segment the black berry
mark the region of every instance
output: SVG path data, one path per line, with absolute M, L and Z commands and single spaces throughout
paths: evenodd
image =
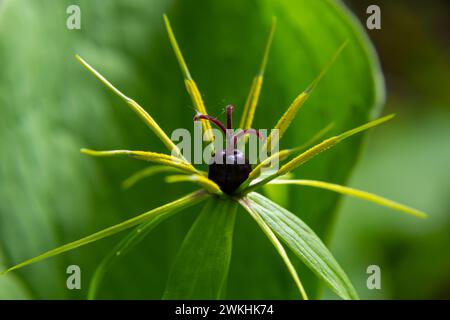
M 212 162 L 209 166 L 208 178 L 215 182 L 221 189 L 225 193 L 230 195 L 234 193 L 239 186 L 247 179 L 252 168 L 245 156 L 238 150 L 234 149 L 232 154 L 228 155 L 227 154 L 226 150 L 222 150 L 214 157 Z M 220 161 L 216 160 L 220 159 Z
M 242 135 L 252 133 L 262 138 L 256 130 L 250 129 L 243 130 L 239 134 L 235 135 L 229 132 L 232 130 L 232 116 L 233 108 L 230 104 L 227 108 L 227 127 L 224 126 L 222 122 L 210 116 L 200 114 L 194 117 L 194 122 L 201 119 L 210 121 L 219 127 L 223 132 L 225 134 L 228 148 L 218 151 L 213 158 L 209 166 L 208 178 L 215 182 L 223 192 L 231 196 L 248 177 L 252 169 L 251 165 L 242 152 L 236 149 L 237 138 Z

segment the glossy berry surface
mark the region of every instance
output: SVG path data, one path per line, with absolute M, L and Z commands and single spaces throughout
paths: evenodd
M 231 196 L 243 182 L 247 179 L 252 168 L 245 156 L 240 151 L 235 149 L 227 155 L 225 150 L 220 151 L 213 159 L 212 163 L 209 166 L 208 178 L 215 182 L 223 192 Z
M 208 115 L 198 114 L 194 117 L 194 121 L 205 120 L 212 122 L 222 131 L 226 138 L 227 145 L 227 149 L 219 151 L 213 158 L 209 166 L 208 178 L 216 183 L 225 194 L 232 195 L 247 178 L 252 170 L 251 166 L 243 153 L 236 148 L 238 138 L 247 134 L 254 134 L 261 139 L 262 137 L 255 129 L 245 129 L 236 134 L 231 130 L 233 129 L 232 120 L 233 106 L 228 105 L 226 109 L 227 115 L 227 121 L 226 126 L 217 119 Z

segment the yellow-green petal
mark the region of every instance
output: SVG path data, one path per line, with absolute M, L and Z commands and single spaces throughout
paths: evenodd
M 201 186 L 210 193 L 216 194 L 217 195 L 221 195 L 223 194 L 220 188 L 215 182 L 204 176 L 196 174 L 192 175 L 173 175 L 166 177 L 166 182 L 170 183 L 183 182 L 192 182 L 197 184 Z
M 274 174 L 252 185 L 244 191 L 247 193 L 254 190 L 258 187 L 263 185 L 275 179 L 280 176 L 284 175 L 294 170 L 298 167 L 315 157 L 317 155 L 333 147 L 342 141 L 356 134 L 374 127 L 380 125 L 385 122 L 388 121 L 395 116 L 392 114 L 369 122 L 356 128 L 352 129 L 341 134 L 340 135 L 331 137 L 312 147 L 307 150 L 294 158 L 284 165 Z
M 345 47 L 347 45 L 347 41 L 340 46 L 333 56 L 322 69 L 319 74 L 312 82 L 305 91 L 299 94 L 294 100 L 289 107 L 276 124 L 274 128 L 278 130 L 278 139 L 281 139 L 284 134 L 296 116 L 298 111 L 303 105 L 313 90 L 317 85 L 323 76 L 326 72 L 331 66 Z M 264 148 L 272 151 L 273 146 L 271 146 L 271 142 L 274 138 L 272 134 L 267 138 Z
M 185 83 L 186 89 L 191 98 L 194 105 L 197 111 L 202 114 L 206 115 L 208 114 L 200 92 L 196 84 L 191 75 L 181 51 L 168 18 L 167 15 L 164 15 L 164 20 L 169 39 L 179 64 L 182 72 L 185 79 Z M 207 141 L 212 141 L 213 137 L 210 123 L 204 120 L 202 123 L 204 129 L 207 134 Z
M 427 214 L 423 212 L 402 204 L 368 192 L 336 184 L 321 181 L 311 180 L 274 180 L 269 183 L 281 185 L 289 184 L 307 186 L 319 188 L 336 192 L 345 195 L 351 196 L 368 201 L 396 210 L 421 218 L 426 218 Z
M 120 150 L 97 151 L 83 148 L 80 151 L 85 154 L 92 156 L 102 157 L 115 156 L 129 156 L 137 159 L 151 162 L 161 164 L 179 169 L 187 173 L 197 173 L 197 170 L 190 164 L 176 157 L 164 154 L 152 152 L 142 151 Z
M 127 104 L 143 121 L 156 135 L 163 143 L 170 152 L 174 152 L 178 156 L 182 157 L 182 156 L 178 148 L 167 135 L 153 118 L 138 103 L 124 94 L 113 85 L 109 81 L 90 65 L 82 58 L 78 55 L 76 55 L 76 59 L 89 71 L 103 83 L 112 91 L 126 102 Z
M 272 19 L 272 24 L 271 28 L 264 52 L 260 68 L 257 75 L 253 79 L 249 94 L 246 101 L 240 123 L 240 129 L 246 129 L 251 128 L 259 98 L 263 82 L 264 74 L 268 60 L 269 55 L 271 46 L 273 39 L 276 27 L 276 19 L 274 16 Z
M 129 177 L 125 180 L 123 181 L 122 186 L 123 189 L 127 189 L 131 187 L 141 180 L 152 176 L 159 173 L 172 172 L 183 172 L 176 168 L 160 165 L 162 166 L 153 166 L 147 167 L 136 172 Z

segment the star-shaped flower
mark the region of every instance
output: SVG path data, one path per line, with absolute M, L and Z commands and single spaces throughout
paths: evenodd
M 102 262 L 97 269 L 90 285 L 89 297 L 94 298 L 105 273 L 112 262 L 118 257 L 123 255 L 159 223 L 175 213 L 206 200 L 210 199 L 192 229 L 204 231 L 204 238 L 197 239 L 192 231 L 186 236 L 192 240 L 190 244 L 183 245 L 177 261 L 191 259 L 191 252 L 196 250 L 195 259 L 205 258 L 196 264 L 195 270 L 186 270 L 181 266 L 183 277 L 204 274 L 210 281 L 208 289 L 211 297 L 219 298 L 226 279 L 230 257 L 231 236 L 228 232 L 218 236 L 209 231 L 211 213 L 222 218 L 224 223 L 214 230 L 226 229 L 234 220 L 237 204 L 241 205 L 256 222 L 278 251 L 304 300 L 308 297 L 297 273 L 286 252 L 282 242 L 331 289 L 343 299 L 358 299 L 357 294 L 347 276 L 318 236 L 297 216 L 257 192 L 263 186 L 268 184 L 277 185 L 285 184 L 315 187 L 366 200 L 422 218 L 426 216 L 423 212 L 370 193 L 331 183 L 313 180 L 286 179 L 288 174 L 314 157 L 356 134 L 391 120 L 394 115 L 389 115 L 367 123 L 338 135 L 327 138 L 315 145 L 311 145 L 326 135 L 332 125 L 327 126 L 303 146 L 274 152 L 274 135 L 268 135 L 263 147 L 270 152 L 268 157 L 253 167 L 244 159 L 244 165 L 238 164 L 236 159 L 243 157 L 236 148 L 235 139 L 240 136 L 259 132 L 251 128 L 263 82 L 264 73 L 275 28 L 274 19 L 260 68 L 253 80 L 240 123 L 241 133 L 234 136 L 226 134 L 226 129 L 232 129 L 232 106 L 227 107 L 227 125 L 222 124 L 218 119 L 209 116 L 197 86 L 192 77 L 178 45 L 168 19 L 164 16 L 169 38 L 183 73 L 186 88 L 198 113 L 193 120 L 201 120 L 210 141 L 215 137 L 211 134 L 211 123 L 216 124 L 226 135 L 231 148 L 221 152 L 220 157 L 233 157 L 231 163 L 209 164 L 209 173 L 202 172 L 185 159 L 178 148 L 153 118 L 137 102 L 123 94 L 82 58 L 76 55 L 76 59 L 127 104 L 159 138 L 168 150 L 168 154 L 145 151 L 115 150 L 111 151 L 97 151 L 82 149 L 83 153 L 94 156 L 129 156 L 156 164 L 136 173 L 123 183 L 128 188 L 141 179 L 162 172 L 177 173 L 166 178 L 167 183 L 192 182 L 200 186 L 199 190 L 152 210 L 78 240 L 49 251 L 9 268 L 3 274 L 115 234 L 131 227 L 136 227 Z M 325 72 L 345 47 L 345 42 L 307 89 L 298 95 L 274 127 L 280 139 Z M 185 281 L 178 275 L 172 275 L 165 293 L 166 298 L 183 298 L 184 290 L 178 292 L 171 284 Z M 279 169 L 267 174 L 261 174 L 274 158 L 285 161 Z M 213 252 L 205 252 L 195 247 L 203 241 L 212 241 L 219 248 Z M 188 287 L 186 291 L 195 292 L 196 287 Z

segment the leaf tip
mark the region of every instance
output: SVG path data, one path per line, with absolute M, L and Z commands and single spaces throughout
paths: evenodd
M 97 152 L 94 150 L 89 149 L 85 148 L 81 148 L 80 151 L 80 153 L 87 155 L 93 156 L 96 155 Z
M 133 182 L 132 182 L 127 179 L 125 180 L 121 183 L 121 189 L 124 190 L 124 191 L 129 189 L 133 184 Z
M 397 114 L 393 113 L 385 117 L 388 119 L 386 121 L 391 119 L 397 116 L 395 115 Z
M 74 56 L 77 61 L 81 64 L 85 66 L 87 66 L 87 62 L 78 54 L 75 54 Z
M 372 128 L 380 125 L 390 120 L 395 117 L 395 114 L 393 113 L 366 123 L 360 126 L 345 132 L 335 137 L 340 141 L 341 141 L 349 137 L 361 132 Z
M 419 210 L 413 209 L 413 211 L 411 213 L 418 218 L 422 219 L 426 219 L 430 216 L 428 214 L 424 212 Z
M 312 82 L 304 91 L 305 94 L 309 94 L 313 91 L 327 71 L 328 71 L 342 52 L 349 42 L 347 38 L 339 47 L 328 62 L 325 65 L 319 73 L 318 75 Z
M 276 28 L 277 23 L 277 19 L 274 15 L 272 18 L 270 31 L 268 37 L 263 55 L 263 59 L 262 59 L 260 68 L 257 75 L 259 77 L 263 77 L 265 72 L 266 67 L 268 60 L 269 55 L 273 40 Z

